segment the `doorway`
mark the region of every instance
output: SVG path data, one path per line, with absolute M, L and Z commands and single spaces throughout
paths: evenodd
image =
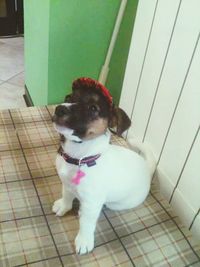
M 9 36 L 23 34 L 24 30 L 23 23 L 23 0 L 0 0 L 0 36 Z
M 23 34 L 24 30 L 23 15 L 23 0 L 0 0 L 0 110 L 5 109 L 26 107 L 26 104 L 23 96 L 25 92 L 24 85 L 24 41 Z

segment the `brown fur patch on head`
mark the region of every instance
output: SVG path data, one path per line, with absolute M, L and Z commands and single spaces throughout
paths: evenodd
M 92 95 L 92 98 L 94 102 L 98 102 L 100 98 L 98 95 Z
M 63 106 L 62 107 L 58 107 L 55 113 L 57 118 L 55 122 L 63 126 L 65 126 L 74 130 L 73 135 L 77 136 L 81 139 L 85 140 L 94 138 L 102 134 L 104 134 L 108 126 L 108 121 L 110 116 L 111 108 L 110 104 L 108 102 L 106 97 L 97 88 L 85 87 L 83 88 L 78 86 L 73 89 L 72 94 L 66 96 L 65 101 L 68 103 L 72 103 L 72 105 L 67 108 Z M 61 122 L 65 120 L 65 124 Z
M 88 126 L 88 128 L 86 134 L 84 138 L 86 140 L 92 139 L 101 135 L 105 133 L 108 126 L 108 121 L 107 119 L 99 118 L 98 119 L 91 122 Z

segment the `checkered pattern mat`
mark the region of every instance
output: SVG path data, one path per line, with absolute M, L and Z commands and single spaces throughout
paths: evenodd
M 45 267 L 72 266 L 102 267 L 121 266 L 126 267 L 130 266 L 147 267 L 145 266 L 161 267 L 174 266 L 172 267 L 200 266 L 200 248 L 192 237 L 190 232 L 185 228 L 160 194 L 156 184 L 152 185 L 151 193 L 143 204 L 134 209 L 121 212 L 115 212 L 108 209 L 103 210 L 97 225 L 95 249 L 92 253 L 80 257 L 74 253 L 74 239 L 78 229 L 78 216 L 72 212 L 61 218 L 56 217 L 51 210 L 52 204 L 61 194 L 61 185 L 55 169 L 55 159 L 59 141 L 59 137 L 52 127 L 51 118 L 54 107 L 34 107 L 15 110 L 7 110 L 0 112 L 0 232 L 0 267 L 16 266 Z M 121 138 L 112 137 L 112 142 L 122 145 L 126 145 Z

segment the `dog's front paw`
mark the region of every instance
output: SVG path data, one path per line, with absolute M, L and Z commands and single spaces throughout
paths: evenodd
M 55 201 L 53 206 L 52 209 L 53 212 L 56 213 L 56 216 L 63 216 L 66 212 L 70 210 L 71 208 L 67 205 L 66 204 L 62 198 L 60 199 L 59 199 Z
M 93 250 L 94 246 L 94 235 L 92 234 L 81 234 L 80 231 L 76 237 L 75 242 L 76 253 L 81 255 L 87 253 L 91 252 Z

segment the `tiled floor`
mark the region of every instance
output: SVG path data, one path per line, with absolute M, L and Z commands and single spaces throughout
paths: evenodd
M 60 218 L 54 215 L 51 210 L 52 204 L 61 194 L 61 185 L 55 169 L 55 158 L 58 145 L 58 137 L 52 126 L 50 115 L 53 111 L 53 106 L 36 108 L 25 108 L 18 110 L 6 110 L 0 112 L 0 202 L 0 267 L 7 267 L 21 266 L 38 267 L 47 266 L 54 267 L 64 266 L 71 267 L 110 267 L 114 266 L 125 267 L 133 266 L 140 267 L 184 267 L 189 266 L 200 267 L 200 249 L 189 231 L 185 228 L 160 194 L 156 182 L 152 186 L 152 190 L 145 202 L 137 208 L 121 212 L 115 212 L 104 208 L 97 224 L 95 248 L 93 252 L 87 255 L 79 256 L 74 253 L 74 239 L 78 230 L 78 216 L 72 212 Z M 113 137 L 112 142 L 122 145 L 126 145 L 122 139 Z
M 24 91 L 24 40 L 22 36 L 17 38 L 8 38 L 0 39 L 0 109 L 15 108 L 25 107 L 26 105 L 23 97 Z

